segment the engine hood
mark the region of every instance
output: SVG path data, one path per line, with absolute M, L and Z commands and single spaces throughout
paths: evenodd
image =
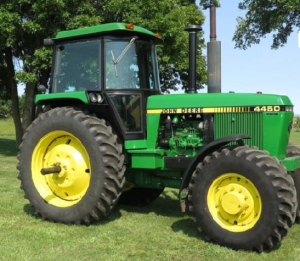
M 164 109 L 187 108 L 206 108 L 223 107 L 254 106 L 294 106 L 290 100 L 287 96 L 283 95 L 257 94 L 224 93 L 200 93 L 198 94 L 180 94 L 158 95 L 151 96 L 148 98 L 147 109 Z

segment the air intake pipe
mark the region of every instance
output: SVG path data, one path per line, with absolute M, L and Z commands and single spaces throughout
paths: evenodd
M 189 89 L 188 93 L 197 93 L 196 88 L 196 73 L 197 65 L 196 67 L 197 51 L 197 32 L 202 31 L 202 29 L 200 26 L 196 25 L 189 25 L 191 26 L 187 26 L 184 30 L 188 32 L 189 32 Z

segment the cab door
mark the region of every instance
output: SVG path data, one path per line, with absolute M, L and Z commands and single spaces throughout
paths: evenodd
M 134 36 L 128 37 L 108 37 L 104 38 L 105 75 L 104 90 L 110 101 L 110 105 L 118 116 L 118 120 L 124 134 L 125 140 L 137 140 L 146 138 L 146 108 L 147 98 L 151 95 L 158 94 L 158 80 L 156 59 L 155 46 L 151 41 L 147 41 Z

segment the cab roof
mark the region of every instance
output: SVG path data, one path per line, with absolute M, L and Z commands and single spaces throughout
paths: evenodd
M 124 34 L 132 33 L 133 32 L 138 34 L 142 34 L 146 36 L 150 36 L 153 40 L 160 42 L 163 40 L 154 33 L 142 27 L 133 25 L 133 29 L 130 29 L 126 28 L 126 24 L 124 23 L 108 23 L 106 24 L 102 24 L 94 26 L 82 28 L 71 30 L 58 32 L 56 36 L 53 40 L 61 40 L 71 38 L 76 38 L 81 37 L 98 34 L 109 33 L 111 32 L 114 33 L 116 32 Z

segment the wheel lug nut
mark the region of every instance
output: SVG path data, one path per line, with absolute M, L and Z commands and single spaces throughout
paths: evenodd
M 215 207 L 218 208 L 218 204 L 216 204 Z
M 248 198 L 246 195 L 244 199 L 247 200 Z
M 242 193 L 242 190 L 241 189 L 237 192 Z
M 231 191 L 234 191 L 234 188 L 232 186 Z

